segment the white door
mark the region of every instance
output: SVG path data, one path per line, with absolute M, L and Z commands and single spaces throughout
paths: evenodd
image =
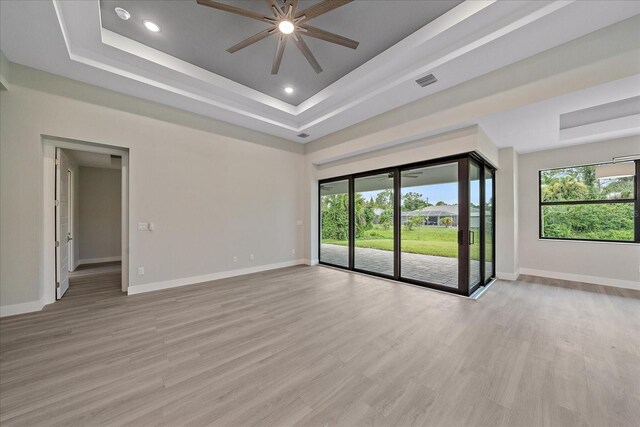
M 74 179 L 73 174 L 71 169 L 68 169 L 67 173 L 68 179 L 67 191 L 68 207 L 68 272 L 73 272 L 75 263 L 74 258 L 74 243 L 73 239 L 74 221 L 74 212 L 73 208 L 74 204 L 73 179 Z
M 68 172 L 69 168 L 69 162 L 67 156 L 60 148 L 56 148 L 56 243 L 56 298 L 60 299 L 68 289 L 69 285 L 69 254 L 68 247 L 71 237 L 69 227 L 69 176 Z

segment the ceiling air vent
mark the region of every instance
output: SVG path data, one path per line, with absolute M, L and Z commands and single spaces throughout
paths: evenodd
M 425 87 L 438 81 L 437 80 L 437 79 L 432 73 L 421 78 L 416 80 L 416 83 L 420 85 L 421 87 Z
M 310 136 L 309 134 L 305 133 L 301 133 L 297 135 L 300 138 L 306 138 Z

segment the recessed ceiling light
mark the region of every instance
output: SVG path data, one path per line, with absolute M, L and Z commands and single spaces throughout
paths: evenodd
M 129 12 L 126 10 L 120 7 L 116 7 L 114 10 L 118 17 L 123 20 L 129 20 L 131 16 Z
M 291 87 L 288 86 L 284 88 L 285 93 L 290 94 L 292 94 L 294 91 L 295 90 Z
M 153 22 L 148 20 L 144 20 L 143 23 L 146 28 L 150 31 L 155 33 L 160 32 L 160 28 L 159 25 Z
M 291 34 L 294 30 L 295 28 L 292 22 L 287 20 L 282 20 L 278 25 L 278 29 L 284 34 Z

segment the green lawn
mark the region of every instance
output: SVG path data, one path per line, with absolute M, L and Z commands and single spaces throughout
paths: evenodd
M 454 227 L 447 228 L 443 227 L 427 226 L 423 226 L 410 231 L 403 227 L 401 233 L 401 252 L 448 257 L 458 257 L 458 245 L 457 241 L 458 229 Z M 393 249 L 393 229 L 384 230 L 379 225 L 375 225 L 373 229 L 366 231 L 364 237 L 356 239 L 355 246 L 361 248 L 369 248 L 392 251 Z M 479 259 L 479 233 L 476 229 L 476 240 L 477 244 L 472 247 L 472 259 Z M 322 243 L 341 245 L 346 246 L 348 241 L 325 239 Z

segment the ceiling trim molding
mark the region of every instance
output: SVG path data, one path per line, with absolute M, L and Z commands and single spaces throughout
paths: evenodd
M 244 117 L 255 124 L 248 127 L 299 142 L 295 136 L 302 131 L 313 134 L 304 143 L 352 125 L 351 121 L 361 117 L 369 118 L 404 104 L 390 102 L 372 107 L 372 101 L 401 89 L 405 104 L 448 88 L 482 74 L 485 70 L 474 76 L 472 70 L 466 70 L 459 80 L 439 80 L 439 84 L 422 91 L 415 90 L 413 80 L 428 72 L 480 51 L 498 40 L 507 39 L 530 25 L 553 15 L 569 6 L 584 7 L 574 0 L 554 0 L 546 2 L 498 2 L 494 0 L 468 1 L 462 3 L 298 105 L 294 106 L 103 28 L 101 24 L 99 0 L 90 0 L 86 2 L 66 2 L 62 0 L 52 0 L 67 51 L 71 60 L 210 106 L 210 116 L 216 118 L 230 112 Z M 521 47 L 504 55 L 490 65 L 493 70 L 518 61 L 522 52 L 530 49 L 529 55 L 540 52 L 539 47 Z M 572 29 L 577 37 L 589 31 Z M 590 24 L 597 28 L 598 22 Z

